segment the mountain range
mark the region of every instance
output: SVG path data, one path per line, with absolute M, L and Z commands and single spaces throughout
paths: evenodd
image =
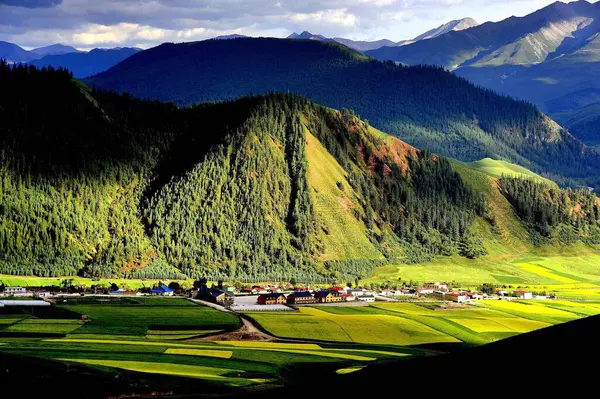
M 106 70 L 139 51 L 140 49 L 130 48 L 94 49 L 88 52 L 80 51 L 70 46 L 58 44 L 38 48 L 28 51 L 12 43 L 4 42 L 0 42 L 0 60 L 4 60 L 10 63 L 28 63 L 37 67 L 51 66 L 55 68 L 62 67 L 70 70 L 76 78 L 81 78 L 93 75 Z
M 534 180 L 489 176 L 485 170 L 492 160 L 470 165 L 417 149 L 372 127 L 351 111 L 329 109 L 292 94 L 271 94 L 187 107 L 88 89 L 66 71 L 0 64 L 0 161 L 0 210 L 0 273 L 22 275 L 159 278 L 206 277 L 213 279 L 249 280 L 350 281 L 370 275 L 381 264 L 423 262 L 441 256 L 472 258 L 484 256 L 490 248 L 517 252 L 534 244 L 600 243 L 600 201 L 586 190 L 562 190 L 520 167 L 504 166 Z M 445 78 L 455 82 L 454 94 L 462 84 L 477 103 L 484 100 L 477 93 L 488 95 L 490 109 L 479 114 L 481 125 L 500 128 L 493 108 L 514 118 L 513 128 L 530 120 L 528 133 L 533 136 L 536 123 L 546 123 L 535 108 L 482 91 L 441 70 L 402 68 L 402 72 L 434 78 L 438 86 Z M 306 56 L 308 49 L 328 48 L 331 44 L 278 40 Z M 236 43 L 248 47 L 252 40 L 240 39 L 216 43 Z M 347 53 L 348 48 L 332 44 Z M 545 151 L 541 140 L 537 150 Z
M 70 70 L 73 74 L 75 78 L 82 78 L 94 75 L 104 71 L 142 50 L 135 48 L 126 48 L 100 49 L 94 49 L 88 52 L 73 52 L 62 54 L 47 55 L 39 59 L 30 61 L 29 64 L 39 67 L 51 66 L 55 68 L 61 67 Z
M 107 71 L 86 80 L 93 87 L 125 93 L 140 97 L 191 105 L 204 102 L 231 100 L 250 94 L 263 94 L 275 91 L 300 94 L 326 106 L 352 109 L 379 129 L 386 131 L 417 147 L 466 161 L 472 161 L 487 157 L 505 159 L 559 179 L 570 178 L 581 179 L 581 183 L 594 185 L 600 169 L 600 157 L 577 140 L 533 106 L 479 88 L 440 68 L 428 67 L 407 67 L 375 61 L 338 43 L 311 40 L 247 39 L 217 40 L 179 44 L 166 44 L 138 53 Z
M 413 65 L 420 64 L 440 65 L 477 84 L 522 99 L 533 102 L 589 145 L 600 145 L 600 85 L 597 78 L 600 68 L 600 3 L 578 1 L 569 3 L 557 2 L 522 18 L 512 17 L 496 23 L 489 22 L 465 31 L 451 32 L 435 38 L 399 47 L 386 47 L 366 52 L 370 56 L 382 60 L 391 60 Z
M 313 40 L 331 42 L 337 42 L 343 44 L 352 49 L 363 52 L 378 49 L 384 47 L 388 47 L 401 46 L 423 40 L 434 38 L 452 31 L 460 31 L 479 25 L 473 18 L 464 18 L 459 20 L 454 20 L 426 32 L 418 36 L 411 40 L 406 40 L 395 42 L 387 39 L 383 39 L 374 41 L 357 41 L 339 37 L 331 38 L 327 38 L 323 35 L 315 34 L 305 31 L 301 33 L 293 33 L 287 38 L 289 39 Z

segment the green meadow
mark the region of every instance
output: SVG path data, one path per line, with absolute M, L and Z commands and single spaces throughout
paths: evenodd
M 366 307 L 337 307 L 327 306 L 301 307 L 299 312 L 282 314 L 278 313 L 256 312 L 247 313 L 264 329 L 276 336 L 284 338 L 299 338 L 323 341 L 353 342 L 363 344 L 371 344 L 426 347 L 430 345 L 449 343 L 473 345 L 489 343 L 500 339 L 588 316 L 600 314 L 600 302 L 540 301 L 480 301 L 473 305 L 447 309 L 435 302 L 426 304 L 406 303 L 376 303 Z
M 236 330 L 242 323 L 237 316 L 177 298 L 109 298 L 70 298 L 54 307 L 35 309 L 3 308 L 0 314 L 0 345 L 2 352 L 34 356 L 116 372 L 125 370 L 200 379 L 221 389 L 281 383 L 281 373 L 291 367 L 316 364 L 333 374 L 339 369 L 360 368 L 374 361 L 426 354 L 425 350 L 381 345 L 356 345 L 349 341 L 309 343 L 234 341 L 216 342 L 200 341 L 199 338 L 223 332 Z
M 304 379 L 317 368 L 320 375 L 349 373 L 378 362 L 414 356 L 427 356 L 465 346 L 480 345 L 530 331 L 600 313 L 600 301 L 545 300 L 541 301 L 481 301 L 474 304 L 448 308 L 438 302 L 416 303 L 391 303 L 377 302 L 368 306 L 322 306 L 302 307 L 296 312 L 249 312 L 245 314 L 261 328 L 275 337 L 273 342 L 251 341 L 211 341 L 201 339 L 215 334 L 237 330 L 242 325 L 239 317 L 232 313 L 226 313 L 179 298 L 132 298 L 80 297 L 58 301 L 56 306 L 41 308 L 2 308 L 0 314 L 0 351 L 11 354 L 27 355 L 100 369 L 115 374 L 120 370 L 197 379 L 219 390 L 253 389 L 257 386 L 278 386 L 291 375 Z M 576 285 L 564 283 L 565 290 Z

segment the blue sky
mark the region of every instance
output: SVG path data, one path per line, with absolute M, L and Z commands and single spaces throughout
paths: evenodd
M 412 38 L 425 31 L 453 19 L 471 17 L 480 22 L 501 20 L 511 16 L 523 16 L 554 2 L 549 0 L 291 0 L 61 0 L 0 0 L 0 40 L 13 42 L 27 48 L 46 45 L 58 42 L 84 49 L 96 47 L 132 46 L 146 48 L 168 41 L 175 42 L 201 40 L 219 35 L 236 33 L 254 36 L 284 37 L 294 31 L 308 30 L 330 37 L 345 37 L 357 40 L 371 40 L 385 38 L 396 41 Z

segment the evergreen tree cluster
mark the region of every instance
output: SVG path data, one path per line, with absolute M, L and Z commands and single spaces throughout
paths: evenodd
M 513 177 L 503 177 L 500 181 L 500 187 L 502 192 L 513 206 L 518 215 L 530 226 L 531 230 L 539 235 L 542 243 L 549 239 L 554 239 L 566 244 L 571 244 L 578 241 L 593 243 L 600 243 L 600 202 L 594 194 L 587 190 L 559 189 L 535 181 Z

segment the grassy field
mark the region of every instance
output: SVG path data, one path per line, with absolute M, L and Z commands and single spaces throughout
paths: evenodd
M 556 187 L 556 183 L 537 174 L 521 166 L 501 160 L 494 160 L 490 158 L 485 158 L 485 159 L 465 164 L 469 167 L 482 172 L 494 178 L 500 178 L 504 176 L 520 177 L 523 178 L 531 179 L 551 185 Z
M 600 303 L 578 303 L 566 301 L 539 301 L 533 302 L 483 301 L 474 306 L 469 306 L 453 309 L 446 309 L 434 303 L 421 305 L 412 303 L 377 303 L 367 307 L 326 307 L 302 308 L 296 314 L 249 313 L 263 328 L 280 337 L 405 346 L 450 343 L 483 344 L 514 335 L 577 319 L 583 316 L 600 314 Z
M 93 285 L 108 286 L 112 283 L 122 286 L 128 287 L 132 289 L 137 289 L 147 287 L 152 287 L 156 285 L 160 282 L 168 284 L 172 281 L 192 285 L 192 280 L 185 281 L 179 280 L 147 280 L 125 279 L 93 279 L 69 276 L 52 278 L 48 277 L 24 276 L 6 275 L 0 274 L 0 283 L 9 286 L 34 287 L 61 287 L 64 280 L 71 280 L 72 286 L 80 286 L 89 287 Z
M 247 313 L 265 329 L 276 336 L 294 339 L 300 342 L 206 341 L 196 339 L 209 334 L 235 329 L 241 324 L 237 316 L 176 298 L 110 298 L 87 298 L 62 301 L 56 306 L 36 310 L 3 308 L 0 313 L 0 351 L 10 354 L 28 355 L 91 367 L 112 373 L 122 370 L 198 379 L 218 389 L 238 389 L 260 385 L 278 385 L 291 374 L 309 376 L 314 372 L 335 374 L 352 372 L 375 362 L 412 356 L 429 355 L 465 345 L 479 345 L 548 326 L 600 313 L 600 302 L 576 302 L 567 300 L 529 301 L 482 301 L 474 305 L 446 308 L 439 303 L 377 303 L 363 307 L 325 306 L 302 307 L 298 312 L 264 313 Z M 563 289 L 575 289 L 578 283 L 562 283 Z
M 14 354 L 30 355 L 107 370 L 125 370 L 200 379 L 216 386 L 236 388 L 261 384 L 281 384 L 281 372 L 290 368 L 318 364 L 332 374 L 343 368 L 360 368 L 371 362 L 383 359 L 395 359 L 406 356 L 424 354 L 423 350 L 375 345 L 353 345 L 347 342 L 316 344 L 301 344 L 278 342 L 218 342 L 196 341 L 197 337 L 235 329 L 240 325 L 240 320 L 234 315 L 197 305 L 183 299 L 161 298 L 116 298 L 107 303 L 104 299 L 76 298 L 42 310 L 3 308 L 0 314 L 0 350 Z

